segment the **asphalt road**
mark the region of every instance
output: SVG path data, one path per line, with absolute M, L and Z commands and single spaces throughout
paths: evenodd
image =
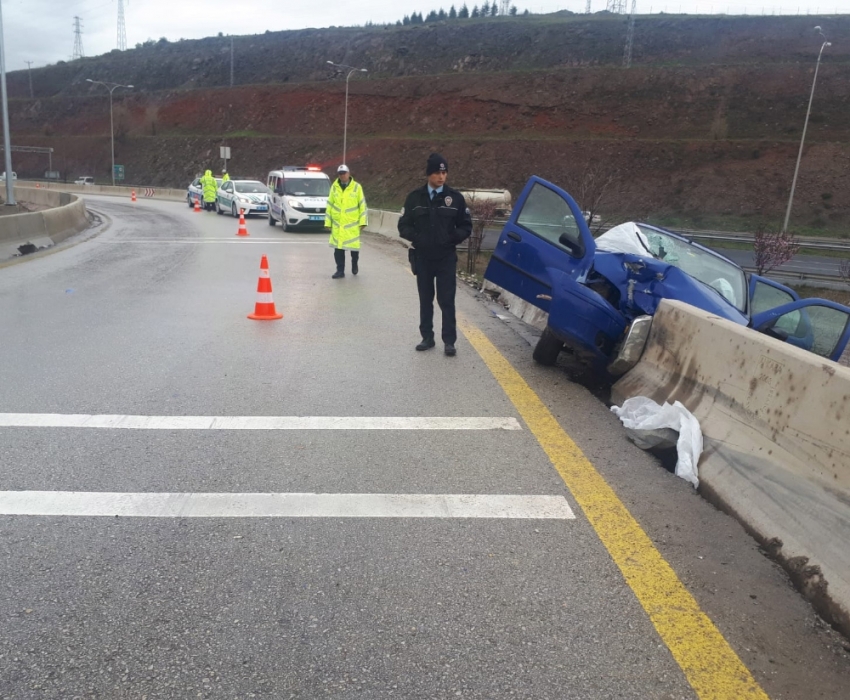
M 333 257 L 322 234 L 289 234 L 249 219 L 250 239 L 236 239 L 234 219 L 191 212 L 184 204 L 89 198 L 106 221 L 95 238 L 0 269 L 0 414 L 156 416 L 141 429 L 0 426 L 0 492 L 34 491 L 129 494 L 364 494 L 555 497 L 572 508 L 575 518 L 437 517 L 322 516 L 259 517 L 231 498 L 240 515 L 195 517 L 186 509 L 142 517 L 78 515 L 0 515 L 0 698 L 581 698 L 693 698 L 696 694 L 584 514 L 487 365 L 462 336 L 456 358 L 412 350 L 418 340 L 416 291 L 400 246 L 374 236 L 366 239 L 359 276 L 332 282 Z M 843 641 L 823 625 L 739 526 L 628 442 L 605 404 L 559 369 L 534 366 L 527 342 L 470 291 L 461 288 L 457 306 L 469 325 L 482 330 L 537 394 L 613 488 L 767 694 L 775 698 L 846 698 L 850 663 Z M 187 429 L 179 429 L 177 416 L 339 417 L 333 429 Z M 262 253 L 268 254 L 280 322 L 251 322 Z M 433 429 L 428 417 L 511 419 L 516 429 Z M 413 429 L 362 429 L 381 417 L 410 417 Z

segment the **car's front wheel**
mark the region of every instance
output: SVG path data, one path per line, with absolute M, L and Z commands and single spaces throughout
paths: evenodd
M 190 209 L 194 207 L 193 199 L 192 199 L 191 195 L 187 195 L 187 202 Z
M 218 200 L 217 199 L 215 204 L 216 212 L 219 215 L 223 215 L 223 211 L 220 207 Z
M 239 213 L 235 204 L 235 202 L 232 206 L 231 211 L 232 215 L 235 219 L 239 217 Z
M 268 217 L 268 225 L 274 227 L 276 222 L 271 213 L 270 211 Z
M 563 348 L 563 343 L 554 334 L 548 326 L 544 330 L 533 352 L 533 359 L 538 363 L 545 366 L 551 366 L 555 364 L 560 353 Z

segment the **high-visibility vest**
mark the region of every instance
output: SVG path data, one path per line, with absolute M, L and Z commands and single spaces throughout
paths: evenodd
M 218 185 L 215 178 L 212 176 L 211 171 L 207 170 L 204 176 L 199 180 L 203 188 L 203 196 L 205 202 L 215 202 Z
M 337 178 L 331 187 L 326 209 L 325 226 L 331 229 L 329 244 L 332 248 L 356 250 L 360 250 L 360 228 L 367 225 L 367 210 L 365 198 L 361 185 L 352 179 L 344 190 Z

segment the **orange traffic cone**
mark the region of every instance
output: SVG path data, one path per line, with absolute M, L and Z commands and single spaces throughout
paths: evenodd
M 239 227 L 236 236 L 250 236 L 247 230 L 246 223 L 244 216 L 244 210 L 240 209 Z
M 132 190 L 131 193 L 131 201 L 136 203 L 137 199 L 135 190 Z
M 200 212 L 202 211 L 200 201 L 200 199 L 196 199 L 195 202 L 194 207 L 194 211 L 196 212 Z
M 261 259 L 260 270 L 257 292 L 257 299 L 254 313 L 247 316 L 249 319 L 258 320 L 275 320 L 283 318 L 282 314 L 277 313 L 272 296 L 272 287 L 268 265 L 267 256 L 264 254 Z

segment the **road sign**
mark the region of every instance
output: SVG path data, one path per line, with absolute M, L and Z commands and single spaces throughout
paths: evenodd
M 121 165 L 114 165 L 114 180 L 125 180 L 125 166 Z
M 229 160 L 231 157 L 231 151 L 230 147 L 224 146 L 220 146 L 220 157 L 225 160 Z

